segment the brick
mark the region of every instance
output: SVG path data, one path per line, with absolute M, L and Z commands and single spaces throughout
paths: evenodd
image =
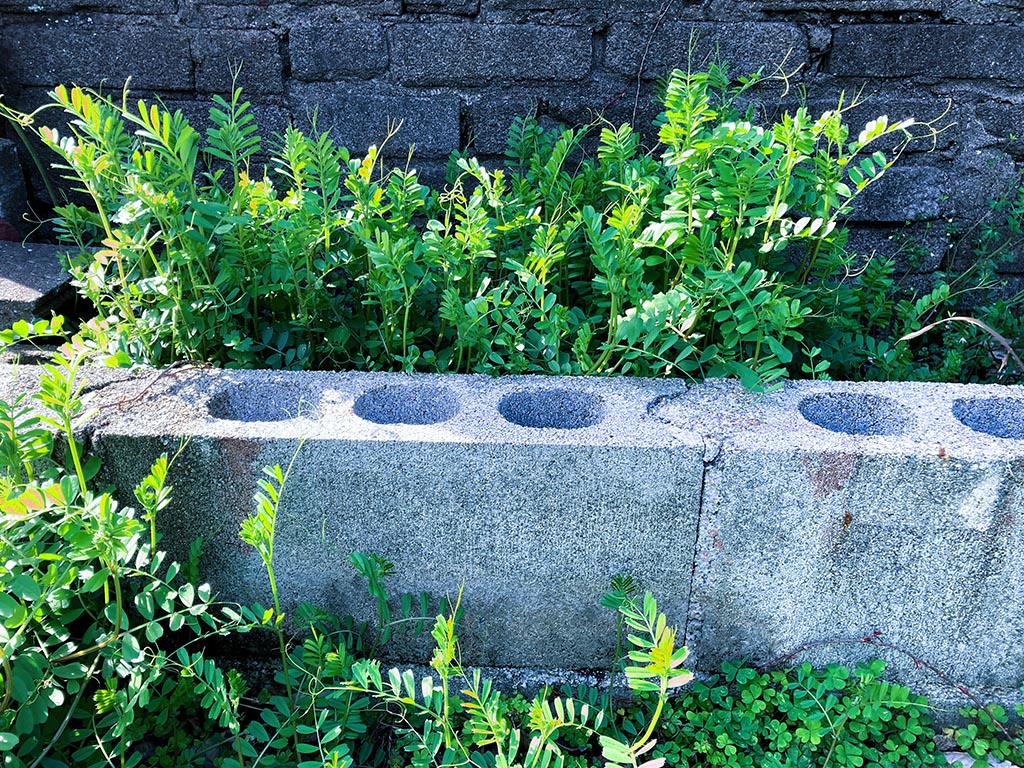
M 944 191 L 948 183 L 948 177 L 943 171 L 931 167 L 895 166 L 887 170 L 882 178 L 868 187 L 854 203 L 854 209 L 850 217 L 851 221 L 900 223 L 906 221 L 923 221 L 939 219 L 942 214 L 941 205 Z
M 415 13 L 441 13 L 460 16 L 474 16 L 479 10 L 481 0 L 413 0 L 405 3 L 405 11 Z
M 807 38 L 797 25 L 781 23 L 663 23 L 651 39 L 651 25 L 631 23 L 616 23 L 611 26 L 606 44 L 605 65 L 614 72 L 632 76 L 637 74 L 643 54 L 647 51 L 643 75 L 649 77 L 661 77 L 674 68 L 687 67 L 691 39 L 695 45 L 692 60 L 694 67 L 705 66 L 708 61 L 721 60 L 728 64 L 730 73 L 743 76 L 762 69 L 768 74 L 784 61 L 786 71 L 792 71 L 809 60 Z
M 194 86 L 188 40 L 180 30 L 157 25 L 154 20 L 131 20 L 126 23 L 127 17 L 93 15 L 84 20 L 80 18 L 42 23 L 33 22 L 7 25 L 0 39 L 0 58 L 5 58 L 9 82 L 21 85 L 51 86 L 61 83 L 118 88 L 130 77 L 134 88 L 189 90 Z
M 575 81 L 585 77 L 591 69 L 591 35 L 588 29 L 556 26 L 552 27 L 533 25 L 448 23 L 444 24 L 403 24 L 395 26 L 390 33 L 391 65 L 395 75 L 402 84 L 426 86 L 453 85 L 475 85 L 526 80 Z
M 179 8 L 178 0 L 30 0 L 0 0 L 0 10 L 8 10 L 20 13 L 37 13 L 41 15 L 51 15 L 55 13 L 66 13 L 83 10 L 94 11 L 108 11 L 117 13 L 172 14 L 177 12 Z
M 320 24 L 292 28 L 289 38 L 289 48 L 293 77 L 305 81 L 321 81 L 350 76 L 368 78 L 383 72 L 388 65 L 387 43 L 380 25 L 325 22 Z
M 423 157 L 443 157 L 459 147 L 460 131 L 460 104 L 458 98 L 442 95 L 432 96 L 412 95 L 406 92 L 383 93 L 345 84 L 316 85 L 296 83 L 292 86 L 290 100 L 292 112 L 297 124 L 304 129 L 308 126 L 308 115 L 317 110 L 317 127 L 321 130 L 330 130 L 335 139 L 355 153 L 364 152 L 369 145 L 379 145 L 387 135 L 388 119 L 403 121 L 402 130 L 387 144 L 390 155 L 405 156 L 409 144 L 415 144 L 416 155 Z
M 274 94 L 283 92 L 283 68 L 278 39 L 269 31 L 220 30 L 215 32 L 203 32 L 198 35 L 193 47 L 195 66 L 196 89 L 200 92 L 227 94 L 232 86 L 232 70 L 241 65 L 237 82 L 245 94 Z
M 966 79 L 994 79 L 1019 80 L 1024 77 L 1024 29 L 1019 27 L 988 25 L 984 26 L 917 24 L 911 25 L 879 24 L 840 26 L 835 32 L 830 68 L 835 75 L 846 76 L 895 78 L 922 78 L 931 82 L 949 78 Z

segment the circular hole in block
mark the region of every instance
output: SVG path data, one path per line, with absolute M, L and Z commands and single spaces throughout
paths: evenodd
M 834 432 L 854 435 L 887 436 L 904 434 L 910 424 L 911 419 L 903 405 L 889 398 L 873 395 L 843 392 L 812 395 L 800 401 L 799 410 L 805 419 L 816 425 Z
M 533 428 L 576 429 L 588 427 L 598 424 L 605 416 L 605 407 L 603 399 L 595 394 L 565 389 L 541 389 L 515 392 L 504 396 L 499 403 L 498 410 L 505 419 L 517 425 Z
M 208 413 L 216 419 L 244 422 L 278 422 L 298 418 L 302 416 L 315 418 L 318 403 L 296 389 L 273 385 L 237 386 L 218 392 L 211 397 L 208 406 Z
M 398 424 L 421 425 L 440 423 L 452 418 L 460 411 L 457 399 L 448 387 L 435 386 L 392 384 L 375 388 L 365 393 L 357 399 L 354 405 L 354 411 L 361 419 L 380 424 Z
M 1024 400 L 1011 398 L 955 399 L 952 409 L 954 416 L 961 422 L 973 430 L 997 437 L 1024 441 Z

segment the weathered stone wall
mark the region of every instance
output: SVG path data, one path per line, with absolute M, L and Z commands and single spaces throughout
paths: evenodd
M 1020 0 L 385 0 L 285 0 L 0 0 L 0 89 L 23 108 L 41 103 L 46 89 L 61 81 L 118 89 L 129 74 L 137 92 L 158 94 L 169 104 L 201 119 L 211 94 L 227 90 L 231 63 L 244 62 L 240 80 L 266 133 L 280 132 L 290 119 L 305 125 L 313 109 L 340 140 L 358 150 L 383 138 L 389 116 L 405 122 L 390 148 L 399 157 L 415 142 L 417 167 L 436 179 L 450 150 L 470 145 L 480 156 L 500 156 L 510 120 L 532 108 L 553 123 L 577 124 L 602 111 L 609 119 L 649 121 L 655 111 L 648 102 L 653 79 L 686 62 L 692 36 L 696 33 L 696 61 L 719 54 L 737 74 L 785 61 L 786 71 L 795 71 L 788 94 L 766 87 L 761 93 L 767 115 L 794 104 L 801 90 L 816 111 L 834 105 L 839 94 L 861 92 L 870 100 L 852 116 L 862 121 L 881 114 L 930 120 L 951 107 L 942 123 L 954 123 L 935 143 L 921 141 L 871 194 L 855 215 L 859 247 L 892 250 L 905 246 L 900 230 L 924 247 L 904 260 L 911 272 L 928 272 L 938 268 L 947 249 L 949 221 L 965 229 L 985 214 L 988 199 L 1001 193 L 1024 157 L 1024 131 L 1017 126 L 1024 99 L 1024 3 Z M 1024 257 L 1007 269 L 1024 274 Z M 38 179 L 29 186 L 40 196 Z

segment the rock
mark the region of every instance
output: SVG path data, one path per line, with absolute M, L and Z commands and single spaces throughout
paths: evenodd
M 57 246 L 15 243 L 0 241 L 0 327 L 6 328 L 16 321 L 36 317 L 48 317 L 50 312 L 59 310 L 75 296 L 70 284 L 70 277 L 64 269 L 59 254 L 68 249 Z

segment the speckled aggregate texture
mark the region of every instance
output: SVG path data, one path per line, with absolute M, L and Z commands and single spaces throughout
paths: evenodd
M 705 670 L 730 657 L 772 658 L 808 641 L 835 638 L 856 639 L 874 632 L 945 670 L 955 679 L 996 696 L 1013 696 L 1024 666 L 1024 442 L 972 430 L 954 416 L 954 403 L 970 402 L 974 413 L 1008 413 L 1024 404 L 1023 388 L 911 384 L 798 383 L 770 395 L 749 394 L 731 382 L 706 383 L 659 405 L 654 412 L 672 426 L 698 431 L 706 437 L 707 461 L 687 639 Z M 962 707 L 958 695 L 895 654 L 886 656 L 901 677 L 945 703 Z M 830 646 L 799 658 L 819 662 L 865 659 L 881 652 L 872 646 Z
M 898 401 L 875 395 L 856 393 L 821 393 L 808 396 L 799 401 L 798 410 L 805 419 L 830 431 L 852 435 L 871 435 L 875 436 L 904 434 L 911 419 Z
M 417 425 L 434 424 L 446 421 L 458 414 L 459 406 L 457 398 L 450 387 L 407 384 L 390 384 L 372 389 L 359 397 L 354 404 L 354 413 L 364 420 L 380 424 L 404 424 Z
M 24 245 L 20 243 L 0 241 L 0 327 L 5 328 L 19 320 L 50 316 L 50 310 L 57 310 L 73 296 L 68 274 L 63 270 L 59 256 L 62 249 L 55 246 L 35 244 Z
M 613 575 L 629 572 L 658 593 L 673 622 L 686 624 L 703 467 L 703 442 L 696 436 L 675 435 L 646 411 L 651 398 L 684 392 L 680 382 L 589 381 L 530 378 L 188 371 L 160 383 L 161 393 L 117 413 L 105 414 L 95 428 L 92 442 L 106 458 L 107 479 L 126 489 L 161 451 L 175 451 L 182 436 L 192 436 L 174 469 L 175 503 L 163 515 L 164 542 L 179 555 L 196 535 L 205 536 L 209 579 L 224 597 L 244 601 L 269 599 L 262 562 L 236 535 L 242 518 L 249 513 L 261 466 L 288 463 L 296 450 L 300 452 L 284 495 L 275 552 L 275 569 L 288 607 L 304 600 L 366 619 L 373 615 L 364 588 L 346 558 L 354 550 L 378 553 L 395 562 L 397 573 L 388 583 L 392 592 L 427 590 L 440 599 L 453 598 L 463 586 L 462 650 L 468 662 L 497 666 L 587 669 L 608 664 L 614 643 L 614 616 L 598 604 Z M 395 643 L 391 653 L 414 659 L 430 658 L 425 637 Z M 522 417 L 543 427 L 522 426 L 505 419 L 498 406 L 511 393 Z
M 697 670 L 711 670 L 724 658 L 770 659 L 810 640 L 863 637 L 873 632 L 931 662 L 983 695 L 1011 699 L 1024 671 L 1024 445 L 1020 430 L 1024 388 L 917 384 L 792 383 L 771 394 L 748 393 L 733 381 L 690 386 L 671 380 L 583 379 L 178 370 L 153 381 L 144 373 L 98 391 L 107 402 L 91 425 L 92 444 L 105 458 L 105 479 L 129 490 L 156 456 L 191 437 L 171 475 L 176 500 L 159 520 L 167 545 L 180 556 L 197 534 L 205 536 L 207 576 L 225 598 L 245 601 L 269 599 L 261 561 L 237 536 L 263 465 L 297 461 L 284 496 L 274 560 L 288 606 L 304 600 L 369 620 L 373 610 L 347 557 L 353 549 L 379 553 L 395 562 L 392 592 L 426 589 L 442 600 L 464 587 L 463 649 L 468 663 L 519 668 L 596 669 L 607 663 L 614 641 L 612 616 L 597 604 L 613 573 L 630 573 L 652 590 L 683 633 Z M 887 657 L 898 677 L 953 706 L 962 703 L 896 656 Z M 878 653 L 870 645 L 826 647 L 808 660 L 852 662 Z M 430 658 L 424 638 L 398 641 L 390 653 L 409 662 Z M 117 405 L 120 390 L 137 399 Z
M 953 413 L 961 422 L 973 430 L 997 437 L 1020 440 L 1024 440 L 1024 400 L 1009 398 L 990 397 L 986 398 L 960 398 L 953 403 Z
M 501 398 L 498 405 L 498 411 L 508 421 L 523 427 L 545 429 L 579 429 L 594 426 L 604 418 L 606 410 L 603 398 L 597 393 L 575 391 L 561 388 L 534 388 L 515 391 Z

